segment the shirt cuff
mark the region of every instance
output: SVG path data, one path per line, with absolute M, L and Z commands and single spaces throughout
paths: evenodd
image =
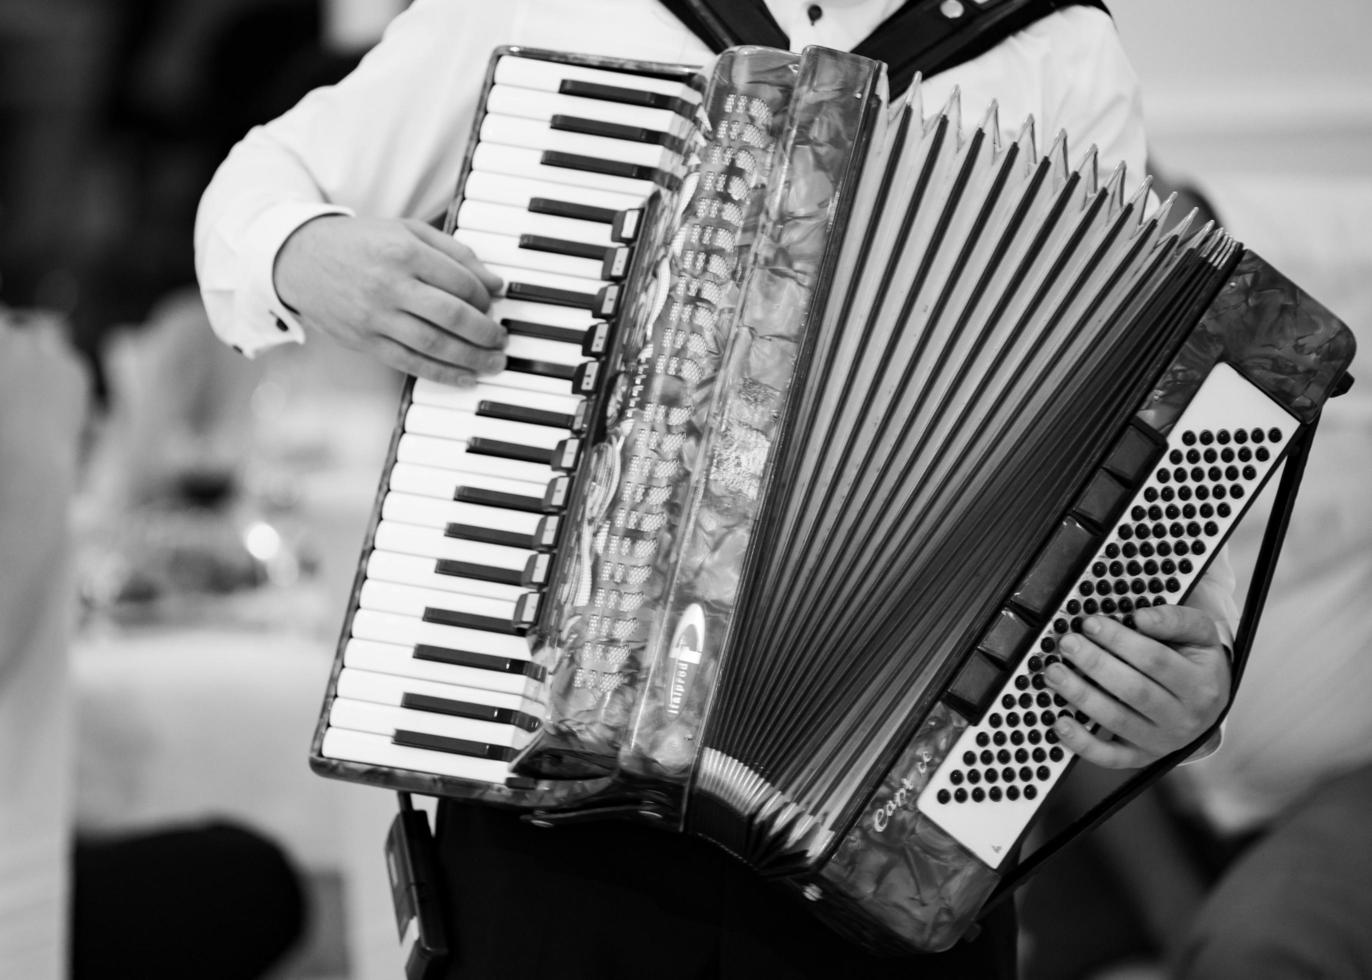
M 352 216 L 352 209 L 316 202 L 283 202 L 269 208 L 256 217 L 245 231 L 242 258 L 245 285 L 235 297 L 232 336 L 224 338 L 248 358 L 287 343 L 304 343 L 305 335 L 297 318 L 278 296 L 274 283 L 274 265 L 281 246 L 292 233 L 309 220 L 329 214 Z

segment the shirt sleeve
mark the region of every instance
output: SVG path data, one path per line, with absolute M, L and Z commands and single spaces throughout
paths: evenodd
M 326 214 L 432 219 L 440 215 L 458 179 L 465 139 L 492 49 L 506 39 L 513 5 L 477 5 L 438 0 L 418 0 L 391 22 L 384 38 L 349 76 L 337 84 L 315 90 L 284 115 L 249 132 L 222 163 L 202 197 L 195 228 L 196 272 L 211 324 L 220 337 L 249 356 L 280 343 L 304 340 L 300 327 L 275 292 L 272 269 L 281 244 L 305 221 Z

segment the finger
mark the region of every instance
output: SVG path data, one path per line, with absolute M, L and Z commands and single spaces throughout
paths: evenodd
M 1044 677 L 1050 688 L 1090 721 L 1135 743 L 1151 746 L 1156 739 L 1156 730 L 1151 720 L 1143 717 L 1063 664 L 1051 664 L 1044 670 Z M 1059 712 L 1059 721 L 1072 717 L 1067 712 Z
M 1110 652 L 1081 636 L 1069 634 L 1059 643 L 1059 649 L 1064 658 L 1076 668 L 1078 673 L 1131 710 L 1156 724 L 1164 722 L 1177 713 L 1178 702 L 1173 693 Z
M 435 326 L 428 321 L 407 313 L 401 313 L 387 319 L 380 336 L 410 350 L 421 357 L 477 374 L 493 374 L 505 368 L 505 354 L 500 350 L 476 346 L 455 333 Z
M 439 230 L 421 222 L 409 222 L 408 224 L 420 239 L 473 273 L 480 281 L 489 294 L 494 295 L 499 293 L 503 287 L 503 281 L 483 264 L 471 248 Z
M 375 354 L 380 360 L 401 372 L 455 387 L 473 387 L 478 381 L 478 374 L 470 368 L 433 359 L 422 354 L 389 337 L 381 336 L 376 339 Z
M 416 244 L 414 257 L 409 269 L 420 282 L 460 298 L 475 308 L 482 311 L 489 309 L 492 299 L 492 293 L 476 272 L 444 251 L 431 247 L 428 243 L 420 242 Z
M 493 350 L 502 350 L 508 341 L 507 330 L 483 312 L 453 293 L 424 282 L 415 281 L 405 290 L 400 302 L 401 310 L 477 347 Z
M 1166 645 L 1107 616 L 1089 616 L 1082 622 L 1082 632 L 1089 641 L 1106 650 L 1144 676 L 1151 679 L 1175 699 L 1194 679 L 1194 671 L 1191 662 Z M 1138 614 L 1149 610 L 1139 610 L 1135 615 L 1136 622 Z
M 1081 758 L 1105 768 L 1117 769 L 1138 768 L 1154 760 L 1156 756 L 1127 741 L 1111 741 L 1099 734 L 1091 732 L 1086 726 L 1070 716 L 1061 716 L 1055 724 L 1053 729 L 1061 745 Z
M 1214 620 L 1201 610 L 1186 606 L 1170 605 L 1158 605 L 1136 610 L 1134 616 L 1136 627 L 1142 633 L 1171 647 L 1217 647 L 1220 643 L 1220 638 Z

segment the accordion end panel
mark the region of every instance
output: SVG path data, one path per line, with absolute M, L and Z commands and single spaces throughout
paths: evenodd
M 1127 500 L 1096 512 L 1114 515 L 1109 532 L 1079 559 L 1068 590 L 1037 617 L 1012 603 L 999 614 L 971 659 L 1020 647 L 1018 666 L 1004 682 L 969 700 L 955 681 L 950 697 L 931 711 L 865 810 L 817 875 L 802 885 L 805 894 L 842 929 L 878 944 L 892 942 L 887 929 L 921 949 L 947 949 L 970 925 L 1004 874 L 1013 874 L 1014 856 L 1039 804 L 1075 760 L 1056 743 L 1051 723 L 1066 707 L 1045 693 L 1039 675 L 1054 660 L 1056 639 L 1084 614 L 1104 613 L 1130 622 L 1130 611 L 1156 602 L 1182 602 L 1253 502 L 1314 426 L 1324 401 L 1346 389 L 1355 344 L 1346 326 L 1257 255 L 1242 253 L 1129 423 L 1135 438 L 1123 440 L 1104 468 L 1118 500 L 1118 484 L 1133 482 Z M 1082 500 L 1101 500 L 1098 477 L 1089 484 Z M 1290 507 L 1290 498 L 1276 503 L 1274 513 Z

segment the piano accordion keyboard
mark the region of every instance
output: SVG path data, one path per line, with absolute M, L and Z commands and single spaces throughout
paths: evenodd
M 607 349 L 639 211 L 658 182 L 668 181 L 679 162 L 680 138 L 697 97 L 682 83 L 506 54 L 497 64 L 453 230 L 506 284 L 488 313 L 508 330 L 507 369 L 466 389 L 415 380 L 350 624 L 319 753 L 323 758 L 494 784 L 507 782 L 510 759 L 535 729 L 543 671 L 532 663 L 525 634 L 537 614 L 598 376 L 597 365 Z

